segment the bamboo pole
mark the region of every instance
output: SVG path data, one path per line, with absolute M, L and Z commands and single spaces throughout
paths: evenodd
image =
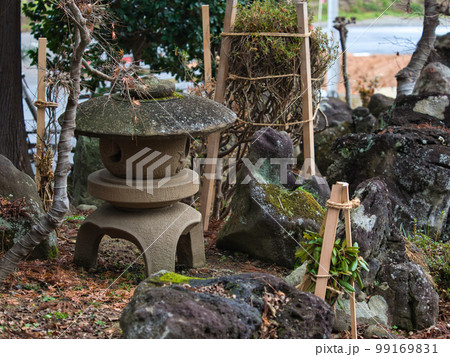
M 316 174 L 314 145 L 313 118 L 312 93 L 311 80 L 310 47 L 309 38 L 306 37 L 302 43 L 301 52 L 301 80 L 302 102 L 302 120 L 304 121 L 303 128 L 303 142 L 304 164 L 306 177 Z M 301 2 L 296 4 L 297 16 L 297 22 L 299 33 L 305 35 L 309 33 L 307 2 Z
M 205 86 L 208 89 L 211 84 L 212 75 L 211 62 L 210 38 L 210 24 L 209 9 L 209 5 L 202 5 L 202 16 L 203 38 L 204 60 Z
M 357 332 L 356 309 L 356 293 L 353 291 L 350 295 L 350 305 L 351 327 L 351 333 L 353 339 L 357 339 Z M 350 247 L 352 246 L 352 234 L 351 227 L 350 210 L 346 209 L 344 211 L 345 225 L 345 229 L 347 246 Z M 349 203 L 349 187 L 348 183 L 342 183 L 342 203 Z M 355 286 L 354 281 L 352 281 L 351 284 L 353 287 Z
M 328 278 L 333 248 L 340 210 L 336 208 L 328 207 L 326 217 L 323 239 L 322 252 L 320 258 L 315 290 L 315 295 L 323 299 L 325 299 L 327 283 L 328 283 Z M 330 198 L 331 202 L 340 203 L 342 202 L 342 183 L 337 183 L 332 186 L 331 194 Z
M 207 159 L 213 160 L 206 165 L 205 165 L 203 185 L 200 200 L 200 209 L 203 219 L 203 229 L 207 231 L 209 224 L 210 211 L 214 201 L 214 194 L 215 182 L 214 177 L 217 164 L 217 159 L 220 141 L 220 131 L 212 134 L 208 136 L 207 151 Z M 231 43 L 231 39 L 228 37 L 223 37 L 222 40 L 220 54 L 220 59 L 217 77 L 214 100 L 219 103 L 223 104 L 225 100 L 226 80 L 228 73 L 228 54 L 230 53 Z M 223 32 L 231 32 L 235 21 L 237 0 L 227 0 Z
M 44 148 L 45 120 L 45 106 L 37 106 L 37 125 L 36 148 L 36 155 L 35 162 L 36 172 L 35 179 L 38 191 L 40 187 L 40 177 L 39 165 L 43 154 Z M 41 102 L 45 102 L 45 84 L 46 64 L 46 60 L 47 38 L 39 38 L 38 43 L 38 85 L 37 100 Z

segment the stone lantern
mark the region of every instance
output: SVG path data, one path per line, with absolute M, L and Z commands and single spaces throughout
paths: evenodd
M 142 253 L 148 274 L 164 269 L 174 271 L 176 261 L 191 268 L 203 265 L 205 260 L 201 214 L 195 209 L 179 201 L 196 193 L 199 189 L 199 177 L 195 172 L 185 167 L 191 139 L 196 137 L 225 129 L 232 125 L 236 118 L 235 114 L 224 106 L 202 97 L 175 93 L 175 85 L 168 81 L 161 81 L 151 77 L 143 77 L 139 87 L 125 95 L 119 93 L 92 99 L 79 105 L 76 120 L 76 134 L 100 138 L 100 154 L 105 168 L 88 175 L 88 192 L 93 196 L 108 202 L 90 214 L 80 228 L 76 241 L 74 262 L 87 268 L 96 266 L 98 247 L 104 235 L 128 240 L 136 244 Z

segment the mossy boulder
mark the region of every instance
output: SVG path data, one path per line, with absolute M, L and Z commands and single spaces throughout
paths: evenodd
M 308 230 L 318 231 L 322 222 L 324 211 L 311 194 L 302 190 L 289 191 L 277 185 L 264 185 L 253 180 L 247 185 L 239 185 L 233 198 L 231 204 L 232 213 L 220 232 L 218 237 L 217 246 L 222 249 L 244 252 L 259 259 L 292 268 L 295 261 L 294 253 L 303 239 L 303 231 Z
M 0 230 L 1 248 L 7 250 L 24 235 L 28 232 L 31 228 L 45 213 L 43 209 L 41 200 L 38 194 L 34 180 L 29 176 L 15 168 L 13 164 L 4 156 L 0 155 L 0 195 L 5 201 L 5 207 L 8 205 L 6 201 L 12 202 L 23 199 L 23 205 L 18 209 L 14 209 L 14 212 L 3 212 L 3 204 L 0 213 Z M 37 246 L 31 254 L 31 258 L 40 259 L 53 259 L 58 253 L 56 234 L 52 232 L 49 237 Z
M 268 274 L 254 273 L 241 274 L 210 279 L 195 279 L 165 272 L 160 272 L 139 284 L 130 302 L 126 307 L 121 317 L 120 324 L 125 338 L 147 338 L 151 339 L 174 338 L 258 338 L 268 331 L 263 328 L 270 319 L 270 327 L 275 329 L 278 338 L 330 338 L 333 315 L 332 308 L 321 299 L 309 293 L 301 292 L 277 277 Z M 267 312 L 267 304 L 274 308 Z

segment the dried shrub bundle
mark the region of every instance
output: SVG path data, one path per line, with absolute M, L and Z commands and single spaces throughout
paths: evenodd
M 336 57 L 337 49 L 330 44 L 326 35 L 319 29 L 310 29 L 312 35 L 308 38 L 291 36 L 271 36 L 261 35 L 262 32 L 267 33 L 298 34 L 296 6 L 292 1 L 258 0 L 246 5 L 239 5 L 237 10 L 234 31 L 242 36 L 231 36 L 231 50 L 228 55 L 229 67 L 226 96 L 227 106 L 237 113 L 239 119 L 234 126 L 222 134 L 220 157 L 236 158 L 239 168 L 241 159 L 245 154 L 255 131 L 271 124 L 275 129 L 286 130 L 296 144 L 300 143 L 302 126 L 301 99 L 304 88 L 301 88 L 300 68 L 301 64 L 301 50 L 303 41 L 310 41 L 311 68 L 314 110 L 318 105 L 320 87 L 329 64 Z M 227 212 L 223 208 L 227 205 L 234 190 L 228 180 L 224 180 L 221 187 L 217 187 L 215 213 L 217 217 L 222 210 L 222 218 Z

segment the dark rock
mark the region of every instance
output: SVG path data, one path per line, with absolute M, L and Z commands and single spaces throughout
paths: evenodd
M 449 67 L 450 67 L 450 32 L 441 36 L 437 36 L 434 45 L 435 52 L 433 50 L 428 59 L 428 62 L 439 62 Z
M 326 120 L 322 113 L 319 110 L 318 115 L 319 120 L 318 130 L 324 129 L 327 122 L 329 127 L 346 122 L 347 123 L 352 123 L 352 110 L 349 105 L 345 102 L 337 98 L 327 98 L 320 102 L 320 107 L 321 111 L 325 114 Z
M 450 68 L 438 62 L 432 62 L 425 67 L 422 71 L 414 87 L 413 94 L 435 94 L 437 93 L 442 94 L 450 94 Z
M 363 271 L 362 275 L 364 287 L 363 292 L 372 298 L 377 295 L 383 297 L 388 306 L 388 325 L 396 325 L 400 328 L 409 330 L 426 328 L 432 325 L 437 321 L 439 309 L 438 304 L 439 299 L 432 280 L 426 272 L 426 264 L 418 250 L 402 236 L 394 219 L 394 205 L 391 201 L 392 193 L 384 181 L 379 178 L 374 178 L 361 183 L 354 194 L 361 199 L 361 206 L 351 211 L 352 237 L 360 245 L 360 253 L 370 265 L 370 272 Z M 374 320 L 373 323 L 382 322 Z
M 422 127 L 401 127 L 395 128 L 389 127 L 385 130 L 375 134 L 355 134 L 349 135 L 336 141 L 333 147 L 333 156 L 335 160 L 328 170 L 328 180 L 332 182 L 341 181 L 349 182 L 351 192 L 362 182 L 367 179 L 379 176 L 386 182 L 389 192 L 389 197 L 392 203 L 393 223 L 398 227 L 402 226 L 406 230 L 412 231 L 416 218 L 418 227 L 428 227 L 430 234 L 435 234 L 439 226 L 443 240 L 449 240 L 450 231 L 448 221 L 448 216 L 450 205 L 450 149 L 448 145 L 450 141 L 450 132 L 445 129 L 424 126 Z
M 442 126 L 450 128 L 450 94 L 435 94 L 433 95 L 425 94 L 417 95 L 404 96 L 396 100 L 392 109 L 391 115 L 387 117 L 388 124 L 392 126 L 399 126 L 412 124 L 419 125 L 425 125 Z
M 262 166 L 257 169 L 256 172 L 251 172 L 255 177 L 256 175 L 261 183 L 267 183 L 279 185 L 281 184 L 290 189 L 293 189 L 299 185 L 296 182 L 296 177 L 291 170 L 295 160 L 293 157 L 293 147 L 292 142 L 289 136 L 286 132 L 279 132 L 269 127 L 254 132 L 251 145 L 248 151 L 247 159 L 256 167 L 259 160 L 262 160 Z
M 190 287 L 173 285 L 159 286 L 152 277 L 141 283 L 136 290 L 132 299 L 123 312 L 121 320 L 124 338 L 258 338 L 265 306 L 265 297 L 284 296 L 284 302 L 280 304 L 275 316 L 270 316 L 278 323 L 277 332 L 279 338 L 330 338 L 333 315 L 331 308 L 322 300 L 311 294 L 298 291 L 279 278 L 266 274 L 242 274 L 232 276 L 203 280 L 189 280 Z
M 339 138 L 347 134 L 351 133 L 352 115 L 352 111 L 347 103 L 337 98 L 328 98 L 320 103 L 320 108 L 326 116 L 326 120 L 322 113 L 318 111 L 318 118 L 319 116 L 317 131 L 314 136 L 315 158 L 317 171 L 324 175 L 332 161 L 330 158 L 330 150 L 334 141 Z M 303 155 L 299 155 L 298 160 L 300 166 L 303 162 Z
M 370 112 L 368 108 L 364 107 L 358 107 L 353 110 L 352 118 L 353 120 L 353 131 L 356 133 L 370 133 L 374 131 L 377 127 L 377 119 Z
M 10 201 L 13 201 L 24 198 L 25 204 L 26 216 L 21 216 L 17 219 L 5 219 L 0 213 L 0 231 L 3 231 L 2 238 L 2 247 L 9 249 L 11 246 L 31 229 L 32 225 L 38 222 L 39 218 L 45 214 L 40 197 L 37 191 L 35 182 L 31 177 L 15 168 L 13 164 L 5 157 L 0 154 L 0 196 Z M 58 251 L 56 234 L 52 232 L 49 237 L 37 246 L 31 254 L 31 258 L 42 259 L 51 259 L 55 257 Z
M 378 93 L 371 96 L 370 101 L 368 105 L 368 108 L 371 114 L 377 118 L 380 118 L 380 116 L 391 108 L 394 102 L 394 99 L 379 93 Z
M 87 177 L 92 173 L 103 168 L 104 168 L 101 160 L 99 148 L 99 139 L 82 136 L 78 136 L 75 148 L 73 169 L 69 177 L 70 181 L 69 190 L 71 197 L 72 204 L 76 206 L 83 204 L 100 206 L 104 202 L 91 196 L 87 191 Z

